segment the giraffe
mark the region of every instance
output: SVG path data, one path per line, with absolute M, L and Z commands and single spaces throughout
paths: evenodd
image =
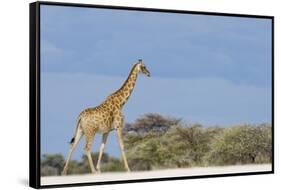
M 121 153 L 125 168 L 129 173 L 130 171 L 124 150 L 124 146 L 122 136 L 122 132 L 124 121 L 124 117 L 122 111 L 123 106 L 127 101 L 131 94 L 133 90 L 139 73 L 145 74 L 146 76 L 150 77 L 150 73 L 141 59 L 139 59 L 137 63 L 134 64 L 126 80 L 120 88 L 116 91 L 110 95 L 99 105 L 93 108 L 87 108 L 82 111 L 79 115 L 77 120 L 77 124 L 75 129 L 73 138 L 71 139 L 69 152 L 62 174 L 65 175 L 67 174 L 68 165 L 71 158 L 73 152 L 76 147 L 82 136 L 84 136 L 86 141 L 84 149 L 86 155 L 88 159 L 91 171 L 93 174 L 99 172 L 100 172 L 100 166 L 103 153 L 109 132 L 116 130 Z M 99 151 L 98 161 L 95 169 L 92 159 L 91 154 L 91 149 L 93 140 L 96 133 L 102 133 L 102 142 L 100 146 Z

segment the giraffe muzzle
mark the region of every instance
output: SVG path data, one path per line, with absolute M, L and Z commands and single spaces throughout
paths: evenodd
M 149 71 L 148 71 L 146 67 L 144 67 L 144 71 L 143 72 L 146 76 L 150 77 L 151 75 Z

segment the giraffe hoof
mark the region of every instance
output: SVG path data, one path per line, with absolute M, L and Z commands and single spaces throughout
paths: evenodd
M 96 171 L 97 173 L 101 173 L 100 167 L 97 167 Z

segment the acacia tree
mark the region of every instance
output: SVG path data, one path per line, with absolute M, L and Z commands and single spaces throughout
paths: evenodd
M 142 136 L 142 135 L 146 135 L 147 133 L 151 133 L 162 134 L 168 131 L 171 126 L 178 125 L 181 121 L 181 119 L 179 119 L 171 117 L 163 116 L 157 113 L 150 113 L 146 114 L 137 119 L 136 120 L 134 123 L 127 124 L 124 130 L 125 134 L 132 133 L 134 134 L 135 133 Z

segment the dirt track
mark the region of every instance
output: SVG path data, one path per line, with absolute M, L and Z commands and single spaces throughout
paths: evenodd
M 69 184 L 74 183 L 85 183 L 111 181 L 130 180 L 134 179 L 153 178 L 162 178 L 176 176 L 198 176 L 202 175 L 223 174 L 239 173 L 254 172 L 267 171 L 271 171 L 271 164 L 265 164 L 263 165 L 241 165 L 221 167 L 201 167 L 193 168 L 177 169 L 159 170 L 143 172 L 132 172 L 128 173 L 124 172 L 104 173 L 94 175 L 90 174 L 80 175 L 55 176 L 49 177 L 41 177 L 41 185 Z

